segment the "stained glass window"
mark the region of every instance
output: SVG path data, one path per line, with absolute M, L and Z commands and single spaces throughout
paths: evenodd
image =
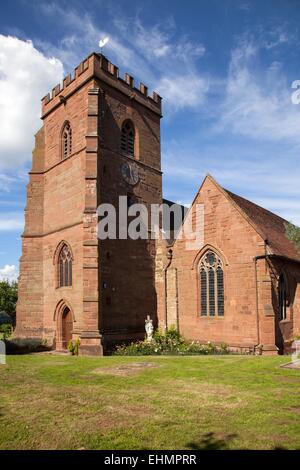
M 69 247 L 65 244 L 64 244 L 61 249 L 59 256 L 59 263 L 58 261 L 59 269 L 59 287 L 65 287 L 72 286 L 72 256 Z
M 215 314 L 215 271 L 211 268 L 209 271 L 209 314 L 210 316 L 214 316 Z
M 201 270 L 200 276 L 201 288 L 201 315 L 207 315 L 207 274 L 205 270 Z
M 218 315 L 223 317 L 224 313 L 224 278 L 223 271 L 222 267 L 219 266 L 217 269 L 217 291 Z
M 200 271 L 199 275 L 200 281 L 200 312 L 201 316 L 224 316 L 224 277 L 222 261 L 216 254 L 209 250 L 200 261 Z

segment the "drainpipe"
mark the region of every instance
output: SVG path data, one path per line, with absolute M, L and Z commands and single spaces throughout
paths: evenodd
M 257 343 L 256 347 L 260 345 L 260 328 L 259 309 L 259 305 L 258 288 L 257 269 L 257 261 L 261 259 L 268 259 L 270 255 L 266 254 L 264 255 L 260 255 L 253 258 L 254 264 L 255 285 L 256 301 L 256 314 L 257 334 Z M 267 241 L 264 242 L 267 244 Z
M 165 330 L 167 330 L 167 326 L 168 320 L 167 315 L 168 317 L 167 306 L 167 271 L 172 261 L 172 258 L 173 254 L 172 249 L 169 249 L 167 255 L 167 260 L 168 260 L 166 265 L 164 268 L 164 296 L 165 304 L 164 302 L 165 314 Z

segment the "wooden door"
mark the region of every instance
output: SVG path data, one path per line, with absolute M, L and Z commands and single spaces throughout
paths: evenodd
M 73 323 L 72 318 L 71 311 L 66 307 L 63 313 L 62 318 L 62 343 L 64 348 L 67 348 L 68 342 L 72 339 Z

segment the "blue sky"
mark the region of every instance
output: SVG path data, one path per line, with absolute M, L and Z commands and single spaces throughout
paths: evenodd
M 104 52 L 120 68 L 122 74 L 127 71 L 163 96 L 162 145 L 162 159 L 164 175 L 164 197 L 187 204 L 190 203 L 206 173 L 210 172 L 223 186 L 275 212 L 296 224 L 300 224 L 299 204 L 300 194 L 300 105 L 291 103 L 292 81 L 300 79 L 300 13 L 298 0 L 249 1 L 245 0 L 151 1 L 90 0 L 86 2 L 74 0 L 64 1 L 5 0 L 1 2 L 0 33 L 0 277 L 16 277 L 21 247 L 25 190 L 33 145 L 33 136 L 39 127 L 40 99 L 90 52 L 97 51 L 100 37 L 107 35 L 111 38 Z

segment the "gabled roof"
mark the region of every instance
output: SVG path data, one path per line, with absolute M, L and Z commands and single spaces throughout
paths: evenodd
M 194 198 L 189 210 L 191 210 L 207 180 L 211 181 L 227 199 L 239 212 L 262 238 L 262 240 L 267 241 L 269 250 L 268 254 L 284 257 L 300 262 L 300 254 L 297 250 L 295 244 L 287 238 L 285 225 L 289 223 L 288 221 L 248 200 L 231 192 L 220 186 L 216 180 L 209 174 L 207 174 Z M 176 243 L 176 240 L 172 243 Z
M 296 248 L 295 244 L 288 239 L 285 233 L 285 225 L 288 221 L 273 213 L 257 205 L 250 201 L 223 188 L 223 190 L 247 218 L 262 238 L 268 242 L 268 245 L 271 250 L 272 254 L 280 256 L 286 257 L 300 261 L 300 255 Z

